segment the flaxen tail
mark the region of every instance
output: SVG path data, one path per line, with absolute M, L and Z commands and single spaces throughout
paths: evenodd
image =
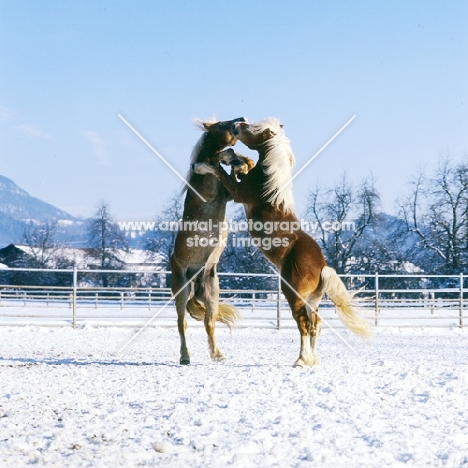
M 219 304 L 218 309 L 218 314 L 215 320 L 225 324 L 231 331 L 236 321 L 240 319 L 240 314 L 236 307 L 225 304 Z M 199 321 L 203 321 L 205 316 L 206 309 L 205 305 L 194 297 L 192 297 L 187 303 L 187 310 L 191 316 L 193 318 Z
M 338 313 L 339 317 L 346 327 L 354 333 L 365 339 L 370 337 L 371 333 L 370 327 L 364 319 L 359 316 L 353 303 L 354 294 L 347 291 L 343 283 L 333 268 L 326 266 L 321 270 L 321 278 L 322 282 L 321 287 L 321 291 L 327 294 L 334 304 Z

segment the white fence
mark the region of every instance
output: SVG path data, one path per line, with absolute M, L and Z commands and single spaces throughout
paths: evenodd
M 175 326 L 176 316 L 173 298 L 169 287 L 170 271 L 76 270 L 2 269 L 0 273 L 0 324 L 70 324 L 75 327 L 83 323 L 118 326 L 138 326 L 151 320 L 154 325 Z M 464 274 L 443 276 L 425 275 L 373 275 L 341 275 L 349 290 L 357 291 L 356 301 L 363 314 L 376 326 L 439 326 L 462 327 L 468 316 L 468 289 L 464 287 Z M 221 302 L 233 303 L 240 309 L 243 319 L 240 326 L 280 327 L 295 327 L 289 308 L 280 291 L 279 277 L 270 274 L 219 273 L 221 283 L 232 285 L 221 289 Z M 323 319 L 337 327 L 341 326 L 332 303 L 326 299 L 322 302 L 320 313 Z M 55 286 L 50 284 L 66 284 L 63 286 Z M 107 286 L 95 286 L 100 283 Z

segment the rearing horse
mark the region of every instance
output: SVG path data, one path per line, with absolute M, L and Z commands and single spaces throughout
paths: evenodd
M 367 337 L 370 332 L 368 325 L 356 312 L 352 301 L 353 295 L 348 292 L 335 270 L 327 266 L 324 256 L 317 242 L 300 228 L 300 224 L 294 213 L 292 189 L 291 184 L 293 155 L 289 140 L 285 135 L 280 122 L 276 119 L 270 118 L 261 122 L 249 124 L 242 122 L 233 123 L 232 134 L 251 149 L 258 151 L 259 159 L 255 167 L 238 182 L 221 168 L 202 163 L 196 165 L 195 171 L 200 174 L 214 174 L 230 192 L 234 200 L 244 205 L 251 236 L 258 239 L 257 243 L 265 256 L 279 269 L 281 276 L 281 289 L 289 304 L 301 336 L 300 354 L 294 365 L 301 367 L 318 363 L 317 345 L 321 327 L 318 307 L 324 293 L 328 295 L 336 307 L 340 319 L 351 331 L 362 337 Z M 235 154 L 231 148 L 222 153 Z
M 174 252 L 171 258 L 172 287 L 178 318 L 178 329 L 181 342 L 180 355 L 180 364 L 190 364 L 190 358 L 186 343 L 186 309 L 196 320 L 204 320 L 211 358 L 216 361 L 225 358 L 217 346 L 214 331 L 216 320 L 225 324 L 230 328 L 238 317 L 237 309 L 225 304 L 218 304 L 219 296 L 219 281 L 216 268 L 227 239 L 227 230 L 224 226 L 226 207 L 227 202 L 232 199 L 222 184 L 212 175 L 198 175 L 190 169 L 187 180 L 193 189 L 187 186 L 182 222 L 182 228 L 178 231 L 175 242 Z M 222 122 L 210 121 L 201 122 L 200 127 L 204 132 L 194 148 L 191 158 L 191 167 L 195 163 L 203 162 L 218 166 L 220 162 L 233 166 L 233 177 L 239 177 L 253 165 L 252 161 L 244 157 L 237 157 L 234 153 L 225 155 L 220 159 L 219 152 L 228 146 L 234 145 L 238 140 L 230 131 L 234 123 L 246 119 L 241 118 Z

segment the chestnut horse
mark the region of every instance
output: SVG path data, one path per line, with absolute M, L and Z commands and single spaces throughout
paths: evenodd
M 172 286 L 178 318 L 178 329 L 181 342 L 180 355 L 180 364 L 190 364 L 190 358 L 186 343 L 186 309 L 196 320 L 204 320 L 211 358 L 219 361 L 224 358 L 217 346 L 214 331 L 216 319 L 231 328 L 238 316 L 237 310 L 233 307 L 225 304 L 218 304 L 219 296 L 219 281 L 216 269 L 227 238 L 227 230 L 224 226 L 226 207 L 227 202 L 232 199 L 222 184 L 212 175 L 198 175 L 190 169 L 187 182 L 191 185 L 185 189 L 186 193 L 181 227 L 176 236 L 174 252 L 171 258 Z M 240 178 L 254 163 L 246 157 L 238 158 L 234 153 L 226 154 L 220 159 L 219 152 L 228 146 L 234 145 L 237 139 L 230 131 L 234 122 L 246 120 L 241 118 L 223 122 L 210 121 L 200 122 L 200 127 L 204 132 L 192 152 L 191 163 L 203 162 L 218 166 L 220 162 L 233 166 L 233 172 Z
M 214 167 L 204 163 L 196 165 L 195 172 L 202 174 L 214 173 L 228 190 L 235 201 L 244 205 L 251 236 L 257 239 L 257 244 L 265 256 L 279 269 L 281 277 L 281 289 L 289 304 L 301 336 L 300 354 L 294 365 L 301 367 L 318 363 L 317 345 L 321 327 L 321 321 L 318 311 L 318 307 L 325 292 L 334 304 L 341 320 L 351 331 L 364 338 L 368 336 L 370 332 L 368 325 L 357 313 L 352 303 L 353 295 L 348 292 L 335 270 L 327 266 L 324 256 L 317 242 L 300 228 L 300 224 L 294 213 L 294 203 L 291 184 L 292 168 L 294 159 L 290 143 L 277 119 L 270 118 L 257 123 L 248 124 L 244 122 L 236 122 L 232 128 L 233 135 L 251 149 L 258 151 L 259 159 L 255 167 L 238 182 L 220 167 Z M 236 154 L 231 148 L 222 153 Z

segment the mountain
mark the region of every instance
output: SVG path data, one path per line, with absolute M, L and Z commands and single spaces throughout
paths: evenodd
M 14 219 L 21 220 L 32 220 L 43 221 L 53 219 L 75 221 L 76 219 L 71 215 L 49 204 L 29 195 L 28 193 L 16 185 L 12 180 L 0 175 L 0 212 Z
M 0 247 L 12 243 L 17 243 L 21 242 L 23 234 L 30 223 L 37 225 L 53 220 L 57 221 L 58 225 L 57 236 L 60 241 L 69 244 L 83 244 L 86 238 L 85 229 L 85 222 L 74 217 L 68 213 L 41 200 L 30 195 L 24 190 L 19 187 L 10 179 L 0 175 Z

